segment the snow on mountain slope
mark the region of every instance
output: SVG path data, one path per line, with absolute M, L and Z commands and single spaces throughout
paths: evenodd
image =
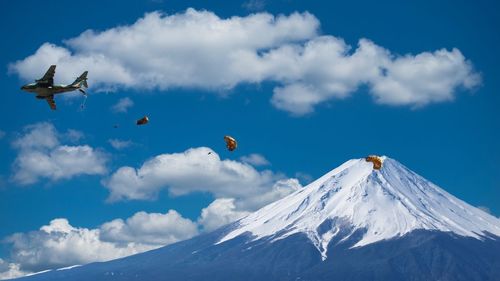
M 346 229 L 351 230 L 347 236 L 341 236 L 342 240 L 349 238 L 356 230 L 366 230 L 362 238 L 352 247 L 359 247 L 383 240 L 398 237 L 417 229 L 434 230 L 445 232 L 452 232 L 459 235 L 482 239 L 489 233 L 500 237 L 500 220 L 462 201 L 408 169 L 397 161 L 383 156 L 383 167 L 379 170 L 373 169 L 373 164 L 362 159 L 349 160 L 343 164 L 302 189 L 278 201 L 266 206 L 254 213 L 240 220 L 237 227 L 222 238 L 217 244 L 227 241 L 247 232 L 252 234 L 254 240 L 267 237 L 274 241 L 285 238 L 296 233 L 305 233 L 320 252 L 324 260 L 327 256 L 327 247 L 330 241 Z

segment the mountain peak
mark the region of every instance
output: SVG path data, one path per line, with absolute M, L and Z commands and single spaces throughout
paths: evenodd
M 246 233 L 250 233 L 254 240 L 266 238 L 276 241 L 297 233 L 304 233 L 321 253 L 323 260 L 327 257 L 327 247 L 334 237 L 339 243 L 350 238 L 357 239 L 352 247 L 360 247 L 376 242 L 401 236 L 418 229 L 433 230 L 481 239 L 491 234 L 500 236 L 500 220 L 460 200 L 407 168 L 397 161 L 388 157 L 371 155 L 365 158 L 349 160 L 305 187 L 280 200 L 268 205 L 240 220 L 235 228 L 222 238 L 217 244 L 229 240 Z

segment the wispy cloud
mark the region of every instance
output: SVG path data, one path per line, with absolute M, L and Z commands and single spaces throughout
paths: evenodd
M 266 5 L 266 2 L 263 0 L 248 0 L 242 4 L 242 7 L 250 11 L 260 11 L 264 9 Z
M 296 172 L 295 175 L 295 177 L 301 181 L 302 183 L 307 184 L 308 184 L 313 181 L 314 178 L 310 174 L 302 172 Z
M 63 136 L 71 142 L 75 142 L 74 143 L 78 142 L 84 138 L 84 133 L 80 131 L 73 129 L 69 129 Z
M 111 107 L 111 110 L 116 113 L 126 113 L 130 107 L 131 108 L 134 104 L 134 102 L 128 97 L 123 98 L 119 99 L 119 101 Z
M 270 162 L 262 155 L 255 153 L 252 154 L 240 157 L 240 159 L 242 162 L 247 163 L 254 166 L 265 166 L 270 165 Z
M 110 139 L 108 141 L 111 146 L 115 149 L 118 150 L 122 150 L 131 146 L 134 144 L 132 141 L 128 140 Z

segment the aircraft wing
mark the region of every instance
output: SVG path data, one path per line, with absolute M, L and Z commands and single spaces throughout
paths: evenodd
M 52 110 L 56 110 L 56 105 L 55 103 L 54 96 L 52 95 L 45 98 L 45 99 Z
M 54 79 L 53 81 L 53 79 L 55 74 L 56 65 L 51 65 L 42 78 L 38 79 L 37 82 L 39 82 L 47 84 L 52 87 Z

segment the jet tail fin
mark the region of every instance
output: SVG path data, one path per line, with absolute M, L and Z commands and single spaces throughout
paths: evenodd
M 71 85 L 88 88 L 87 79 L 87 77 L 88 71 L 86 71 L 82 73 Z

